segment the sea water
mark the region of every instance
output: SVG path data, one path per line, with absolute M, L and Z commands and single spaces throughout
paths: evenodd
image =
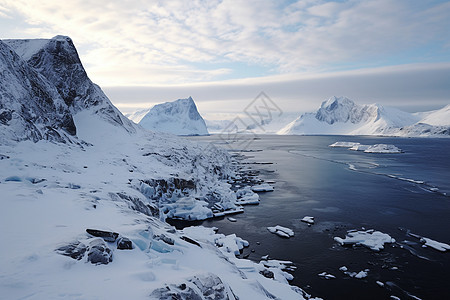
M 204 221 L 201 225 L 218 227 L 220 232 L 226 234 L 234 233 L 250 242 L 250 247 L 245 249 L 241 256 L 259 262 L 262 256 L 267 255 L 274 259 L 293 261 L 297 267 L 291 284 L 301 287 L 314 296 L 330 299 L 387 299 L 392 295 L 405 299 L 416 297 L 424 299 L 444 299 L 450 295 L 449 273 L 450 269 L 450 251 L 442 253 L 429 247 L 425 248 L 416 236 L 427 237 L 450 245 L 450 139 L 329 136 L 288 136 L 260 135 L 247 143 L 241 143 L 245 136 L 237 143 L 225 143 L 220 136 L 194 137 L 195 140 L 219 144 L 233 153 L 245 155 L 244 164 L 260 171 L 261 179 L 274 181 L 275 192 L 260 193 L 260 204 L 256 206 L 246 206 L 244 214 L 233 216 L 238 222 L 231 222 L 226 218 Z M 395 239 L 396 243 L 386 245 L 379 253 L 363 247 L 343 247 L 335 241 L 334 237 L 344 238 L 348 230 L 363 230 L 374 229 L 388 234 Z M 375 154 L 352 151 L 345 148 L 333 148 L 328 146 L 337 141 L 358 142 L 362 144 L 393 144 L 405 152 L 398 154 Z M 294 230 L 295 236 L 288 240 L 268 232 L 267 226 L 283 225 Z M 360 279 L 352 278 L 338 269 L 343 266 L 353 273 L 369 269 L 367 277 Z M 311 226 L 300 221 L 305 216 L 314 216 L 315 224 Z M 324 272 L 334 275 L 336 279 L 325 279 L 317 275 Z M 377 281 L 383 283 L 385 287 L 380 287 Z M 245 150 L 238 147 L 245 144 Z

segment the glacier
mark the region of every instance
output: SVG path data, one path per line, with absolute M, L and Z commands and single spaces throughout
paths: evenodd
M 184 99 L 179 99 L 172 102 L 168 102 L 156 105 L 145 114 L 139 122 L 139 125 L 147 129 L 152 131 L 169 133 L 177 135 L 209 135 L 205 122 L 199 113 L 192 97 Z M 139 114 L 134 113 L 132 117 L 139 118 Z
M 229 154 L 222 150 L 164 134 L 148 131 L 130 121 L 115 108 L 100 88 L 88 78 L 71 38 L 57 35 L 52 39 L 0 41 L 0 194 L 0 227 L 2 242 L 0 249 L 0 285 L 3 297 L 10 299 L 75 299 L 121 298 L 142 299 L 168 297 L 183 299 L 214 297 L 218 299 L 301 299 L 311 298 L 302 289 L 288 285 L 289 274 L 285 272 L 283 264 L 264 265 L 235 257 L 235 249 L 246 245 L 245 241 L 234 235 L 224 236 L 211 229 L 177 230 L 164 221 L 167 216 L 186 206 L 178 200 L 194 202 L 190 216 L 208 216 L 213 207 L 236 208 L 237 197 L 226 180 L 234 177 L 235 171 Z M 113 233 L 124 243 L 119 247 L 113 240 L 93 237 L 87 232 L 88 228 Z M 200 230 L 208 234 L 196 234 Z

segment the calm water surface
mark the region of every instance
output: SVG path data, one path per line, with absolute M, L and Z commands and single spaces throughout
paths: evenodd
M 244 214 L 236 215 L 237 222 L 233 223 L 224 218 L 202 222 L 204 226 L 215 226 L 224 234 L 234 233 L 250 242 L 250 247 L 244 250 L 243 256 L 249 254 L 249 259 L 259 262 L 262 256 L 268 254 L 271 258 L 293 261 L 298 268 L 291 283 L 301 287 L 313 295 L 327 299 L 387 299 L 392 295 L 405 299 L 450 299 L 450 251 L 442 253 L 430 248 L 423 248 L 418 239 L 406 234 L 409 232 L 450 244 L 450 143 L 450 139 L 430 139 L 328 136 L 280 136 L 262 135 L 250 144 L 249 149 L 262 151 L 240 153 L 247 156 L 245 162 L 270 162 L 274 164 L 249 164 L 254 169 L 261 170 L 261 179 L 276 181 L 274 192 L 260 194 L 260 206 L 246 206 Z M 336 243 L 332 237 L 344 237 L 347 230 L 362 228 L 379 230 L 392 236 L 398 242 L 377 253 L 363 247 L 345 248 Z M 352 141 L 367 144 L 386 143 L 395 145 L 406 152 L 401 154 L 372 154 L 350 151 L 344 148 L 332 148 L 327 146 L 337 141 Z M 266 227 L 279 224 L 293 229 L 296 235 L 290 239 L 284 239 L 268 232 Z M 351 278 L 338 270 L 343 265 L 351 271 L 370 269 L 367 277 L 363 279 Z M 314 216 L 316 223 L 310 227 L 299 220 L 305 216 Z M 192 138 L 203 142 L 220 141 L 218 136 Z M 317 275 L 325 271 L 334 275 L 337 279 L 325 280 Z M 384 288 L 377 286 L 376 280 L 387 284 Z

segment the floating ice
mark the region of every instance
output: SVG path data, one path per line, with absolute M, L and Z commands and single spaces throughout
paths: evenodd
M 314 224 L 314 217 L 309 216 L 305 216 L 305 217 L 301 219 L 301 221 L 309 224 Z
M 374 145 L 369 147 L 365 150 L 363 151 L 366 153 L 402 153 L 403 151 L 397 147 L 393 145 L 389 144 L 376 144 Z
M 334 275 L 324 272 L 321 273 L 317 275 L 326 279 L 335 279 L 336 277 Z
M 376 281 L 376 284 L 381 287 L 384 287 L 384 283 L 380 281 Z
M 442 252 L 446 252 L 446 251 L 450 250 L 450 245 L 440 242 L 430 239 L 431 238 L 422 237 L 420 240 L 420 242 L 424 244 L 424 245 L 435 249 Z
M 237 219 L 230 217 L 226 218 L 231 222 L 237 222 Z
M 367 145 L 357 144 L 359 145 L 355 145 L 349 148 L 349 150 L 356 151 L 364 151 L 371 147 L 371 145 Z
M 267 227 L 267 228 L 269 231 L 270 232 L 278 235 L 282 237 L 289 238 L 293 236 L 294 236 L 294 231 L 291 229 L 278 225 L 274 227 Z
M 339 147 L 348 148 L 361 144 L 357 142 L 336 142 L 328 146 L 331 147 Z
M 254 192 L 269 192 L 274 190 L 273 186 L 270 185 L 266 183 L 261 183 L 263 184 L 256 185 L 251 187 L 251 190 Z
M 352 231 L 348 232 L 346 237 L 344 239 L 339 237 L 334 237 L 334 240 L 341 244 L 342 246 L 349 245 L 362 245 L 367 247 L 374 251 L 378 251 L 384 248 L 384 243 L 393 243 L 396 241 L 392 237 L 387 234 L 383 233 L 379 231 L 375 231 L 371 229 L 366 231 Z

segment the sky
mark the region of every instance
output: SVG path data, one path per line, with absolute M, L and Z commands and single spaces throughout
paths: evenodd
M 358 103 L 378 103 L 396 107 L 409 111 L 420 111 L 436 109 L 450 103 L 450 1 L 424 0 L 339 0 L 335 1 L 305 0 L 296 1 L 240 0 L 181 1 L 113 0 L 72 0 L 68 1 L 0 0 L 0 38 L 50 38 L 57 35 L 66 35 L 72 38 L 90 78 L 102 87 L 113 103 L 125 113 L 150 107 L 154 104 L 192 96 L 202 114 L 216 118 L 226 114 L 241 112 L 262 90 L 284 111 L 295 112 L 313 111 L 325 100 L 333 95 L 349 97 Z

